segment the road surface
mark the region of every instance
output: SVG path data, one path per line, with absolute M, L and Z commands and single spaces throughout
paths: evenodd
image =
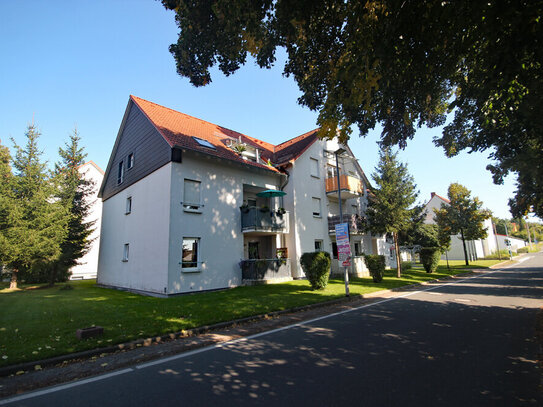
M 225 405 L 314 406 L 356 405 L 371 406 L 499 406 L 543 405 L 539 386 L 541 378 L 536 359 L 539 346 L 534 337 L 536 315 L 543 303 L 543 252 L 524 257 L 522 262 L 509 268 L 489 272 L 456 282 L 423 287 L 419 291 L 404 293 L 350 310 L 220 345 L 201 349 L 125 369 L 97 377 L 0 400 L 0 405 L 21 406 L 215 406 Z

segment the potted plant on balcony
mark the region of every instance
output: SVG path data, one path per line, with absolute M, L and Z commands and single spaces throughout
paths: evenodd
M 263 212 L 269 212 L 270 210 L 270 209 L 267 205 L 263 205 L 262 207 L 261 205 L 260 211 Z
M 244 203 L 239 207 L 242 213 L 248 213 L 249 211 L 249 205 L 246 203 Z
M 280 207 L 276 212 L 277 216 L 280 218 L 284 217 L 283 216 L 286 212 L 286 210 L 282 207 Z

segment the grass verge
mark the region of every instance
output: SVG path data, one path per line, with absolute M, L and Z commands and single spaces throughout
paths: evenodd
M 75 352 L 188 329 L 220 322 L 332 300 L 344 296 L 344 284 L 342 279 L 331 279 L 325 290 L 312 291 L 307 281 L 301 280 L 278 284 L 235 288 L 227 290 L 192 294 L 168 298 L 157 298 L 97 287 L 93 280 L 70 282 L 71 289 L 65 289 L 64 284 L 52 287 L 25 286 L 15 291 L 7 289 L 5 284 L 0 286 L 0 366 L 32 361 Z M 415 269 L 405 272 L 400 280 L 394 276 L 396 270 L 388 270 L 382 283 L 375 283 L 369 278 L 351 278 L 350 289 L 352 295 L 361 295 L 381 290 L 394 288 L 466 272 L 463 268 L 454 266 L 449 270 L 441 265 L 436 272 L 431 274 Z M 77 340 L 75 333 L 77 329 L 95 325 L 104 326 L 104 335 L 97 339 Z M 489 267 L 477 263 L 473 268 Z

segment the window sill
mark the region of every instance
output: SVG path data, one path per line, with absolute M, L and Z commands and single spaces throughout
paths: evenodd
M 182 268 L 181 271 L 183 273 L 198 273 L 202 271 L 200 268 Z
M 128 261 L 128 259 L 122 259 L 121 261 L 125 263 L 129 262 Z
M 320 176 L 315 175 L 311 174 L 311 177 L 316 179 L 320 179 Z
M 201 214 L 202 212 L 202 210 L 201 209 L 197 209 L 185 208 L 184 206 L 183 210 L 184 212 L 191 213 Z
M 316 218 L 322 218 L 322 216 L 321 215 L 317 215 L 313 214 L 313 217 Z
M 131 214 L 131 212 L 125 212 L 125 215 L 127 215 Z

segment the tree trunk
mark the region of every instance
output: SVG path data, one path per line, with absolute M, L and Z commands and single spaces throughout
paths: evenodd
M 468 266 L 469 266 L 469 264 L 467 252 L 464 235 L 463 230 L 462 228 L 460 231 L 461 232 L 461 236 L 463 247 L 465 258 L 465 265 Z
M 10 285 L 10 289 L 17 289 L 17 272 L 16 270 L 12 270 L 11 275 Z
M 396 260 L 397 268 L 397 277 L 400 278 L 401 278 L 401 264 L 400 253 L 399 249 L 398 236 L 397 232 L 393 232 L 394 243 L 395 247 Z

